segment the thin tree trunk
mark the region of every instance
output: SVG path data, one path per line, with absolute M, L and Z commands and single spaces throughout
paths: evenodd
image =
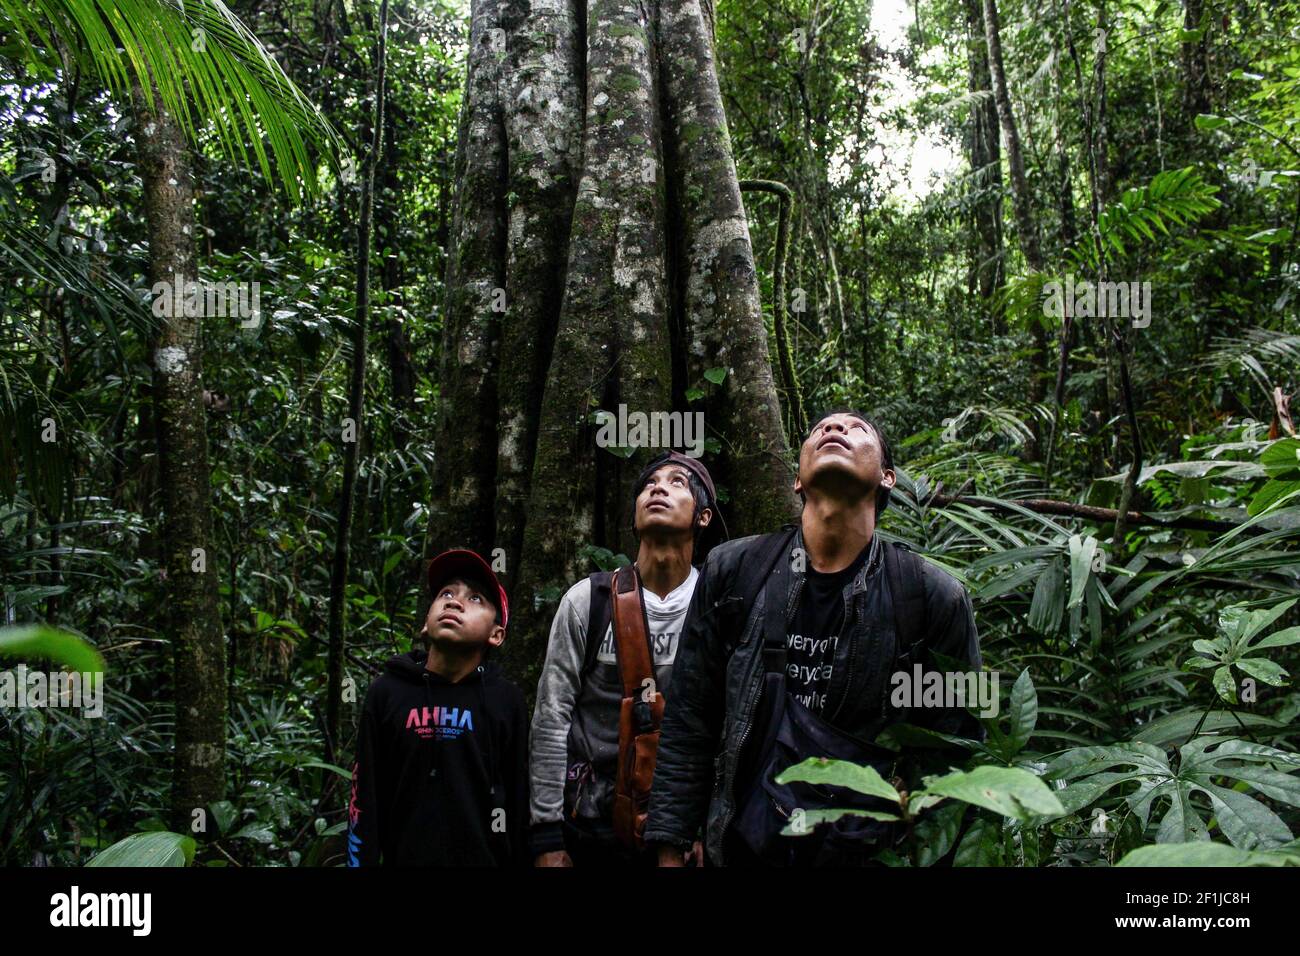
M 789 424 L 788 430 L 793 445 L 799 440 L 807 423 L 790 343 L 786 313 L 787 300 L 785 270 L 789 240 L 790 208 L 793 202 L 793 193 L 785 184 L 770 180 L 743 180 L 740 184 L 741 191 L 769 192 L 779 198 L 778 225 L 772 273 L 773 279 L 773 327 L 782 389 L 784 393 Z
M 376 215 L 376 230 L 383 262 L 380 279 L 390 317 L 386 323 L 386 351 L 394 413 L 392 436 L 393 447 L 400 450 L 405 448 L 408 440 L 407 419 L 414 411 L 415 375 L 410 356 L 410 348 L 402 315 L 404 303 L 401 293 L 402 279 L 399 249 L 401 245 L 398 197 L 401 189 L 399 153 L 396 142 L 397 134 L 396 110 L 386 109 L 384 120 L 383 168 Z
M 1044 264 L 1032 199 L 1025 171 L 1020 138 L 1009 95 L 1004 64 L 996 0 L 982 0 L 988 57 L 994 96 L 1008 159 L 1013 206 L 1019 241 L 1028 266 L 1033 272 L 1043 272 Z M 1029 394 L 1030 402 L 1040 402 L 1044 395 L 1048 364 L 1048 345 L 1046 332 L 1040 321 L 1034 320 L 1030 324 L 1034 345 L 1034 355 Z M 1030 456 L 1037 458 L 1042 443 L 1035 418 L 1035 447 L 1030 449 Z
M 1057 194 L 1062 249 L 1071 249 L 1077 241 L 1077 234 L 1070 159 L 1062 130 L 1062 104 L 1059 48 L 1053 48 L 1051 74 L 1054 95 L 1053 140 L 1056 154 L 1058 179 Z M 1050 485 L 1054 467 L 1056 446 L 1064 404 L 1070 354 L 1074 337 L 1073 317 L 1068 311 L 1063 317 L 1058 346 L 1057 369 L 1053 399 L 1053 416 L 1046 455 L 1045 482 Z
M 357 232 L 356 293 L 349 384 L 348 420 L 342 427 L 352 433 L 352 441 L 344 437 L 344 465 L 330 583 L 325 738 L 327 762 L 336 762 L 340 744 L 343 666 L 345 649 L 346 587 L 349 568 L 351 533 L 359 459 L 364 435 L 364 397 L 370 303 L 369 298 L 371 234 L 375 169 L 383 133 L 384 117 L 388 0 L 381 0 L 376 46 L 376 73 L 374 85 L 374 113 L 362 180 Z
M 1003 282 L 1002 191 L 1001 156 L 998 128 L 999 121 L 996 103 L 993 96 L 986 40 L 979 0 L 965 0 L 968 35 L 969 90 L 973 94 L 983 94 L 972 101 L 967 133 L 968 152 L 976 198 L 973 211 L 973 236 L 969 288 L 978 293 L 982 301 L 988 305 Z M 995 329 L 999 317 L 991 316 Z
M 203 399 L 201 325 L 199 317 L 186 317 L 173 295 L 169 316 L 161 318 L 152 349 L 155 418 L 159 450 L 162 514 L 160 542 L 173 655 L 175 716 L 171 825 L 182 833 L 206 834 L 207 807 L 224 797 L 226 720 L 225 651 L 216 575 L 220 566 L 214 551 L 210 518 L 211 488 Z M 194 183 L 183 136 L 174 119 L 157 105 L 151 110 L 137 88 L 137 135 L 149 248 L 150 284 L 164 283 L 168 294 L 198 279 L 194 245 Z
M 1188 37 L 1181 45 L 1183 128 L 1189 139 L 1196 136 L 1194 122 L 1196 115 L 1210 112 L 1209 22 L 1205 15 L 1204 0 L 1184 0 L 1184 35 Z

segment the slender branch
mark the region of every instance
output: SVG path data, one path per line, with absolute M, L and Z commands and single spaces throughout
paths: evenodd
M 767 192 L 778 196 L 780 201 L 777 239 L 773 269 L 773 315 L 779 368 L 790 412 L 790 433 L 795 444 L 802 440 L 802 432 L 806 422 L 800 388 L 793 362 L 785 314 L 785 271 L 789 234 L 790 211 L 794 194 L 785 184 L 771 180 L 746 179 L 739 182 L 741 192 L 750 191 Z
M 922 500 L 925 505 L 942 507 L 958 502 L 970 504 L 977 507 L 1014 514 L 1019 508 L 1037 513 L 1076 518 L 1102 523 L 1118 522 L 1120 510 L 1051 499 L 1015 499 L 1001 500 L 977 496 L 936 494 Z M 1138 511 L 1129 510 L 1125 517 L 1127 525 L 1225 533 L 1236 530 L 1240 526 L 1232 522 L 1192 517 L 1161 518 Z M 1250 528 L 1243 532 L 1248 535 L 1264 533 L 1266 529 Z

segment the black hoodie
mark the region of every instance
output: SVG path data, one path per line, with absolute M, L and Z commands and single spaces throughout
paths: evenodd
M 523 693 L 489 665 L 482 665 L 456 684 L 426 669 L 426 652 L 417 650 L 389 659 L 384 673 L 374 680 L 367 693 L 360 721 L 349 811 L 348 865 L 451 866 L 527 865 L 530 858 L 527 851 L 528 801 L 527 752 L 528 724 Z

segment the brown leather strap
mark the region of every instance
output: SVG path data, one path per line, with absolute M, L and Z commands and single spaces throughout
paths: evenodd
M 638 573 L 633 565 L 615 571 L 611 581 L 612 620 L 616 652 L 624 689 L 619 722 L 619 752 L 612 818 L 615 835 L 628 847 L 644 849 L 644 834 L 665 701 L 663 694 L 654 684 L 648 628 Z
M 651 659 L 647 619 L 642 599 L 639 576 L 633 564 L 616 570 L 611 583 L 612 621 L 617 659 L 621 673 L 625 697 L 640 698 L 645 688 L 645 680 L 654 678 Z

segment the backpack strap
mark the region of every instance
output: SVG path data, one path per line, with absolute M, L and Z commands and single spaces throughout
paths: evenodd
M 780 562 L 782 555 L 788 556 L 797 528 L 793 524 L 784 526 L 780 531 L 761 536 L 751 547 L 742 562 L 740 574 L 727 600 L 739 601 L 746 610 L 751 607 L 773 571 L 782 563 L 785 571 L 784 579 L 788 581 L 789 561 Z
M 610 600 L 612 572 L 599 571 L 589 574 L 590 588 L 590 597 L 586 636 L 586 644 L 584 660 L 581 676 L 584 682 L 596 665 L 600 647 L 603 642 L 605 632 L 612 619 L 612 613 Z
M 786 612 L 792 572 L 791 554 L 788 546 L 794 535 L 780 535 L 785 546 L 779 551 L 776 559 L 770 566 L 770 570 L 762 584 L 765 596 L 765 608 L 762 637 L 763 642 L 762 651 L 765 672 L 784 674 L 787 655 L 787 629 Z
M 644 835 L 665 703 L 664 694 L 655 687 L 648 627 L 640 578 L 634 564 L 620 569 L 613 575 L 611 601 L 616 653 L 623 686 L 623 698 L 620 706 L 618 759 L 612 820 L 616 835 L 624 845 L 638 849 L 644 848 Z
M 895 669 L 906 669 L 919 661 L 923 643 L 928 637 L 928 609 L 924 591 L 923 563 L 921 558 L 903 544 L 881 541 L 885 548 L 884 562 L 890 588 L 895 621 L 896 645 L 899 649 Z
M 780 531 L 761 536 L 754 541 L 741 559 L 739 572 L 730 590 L 715 606 L 727 608 L 735 624 L 737 639 L 761 590 L 770 586 L 769 595 L 787 594 L 790 569 L 790 548 L 797 530 L 796 525 L 785 525 Z M 769 615 L 764 630 L 765 661 L 768 656 L 766 649 L 770 642 L 784 654 L 784 617 L 778 614 L 775 621 Z M 776 631 L 782 632 L 773 637 Z
M 639 698 L 645 681 L 654 677 L 650 651 L 649 632 L 639 576 L 633 564 L 615 571 L 612 582 L 612 613 L 616 655 L 622 680 L 625 698 Z

